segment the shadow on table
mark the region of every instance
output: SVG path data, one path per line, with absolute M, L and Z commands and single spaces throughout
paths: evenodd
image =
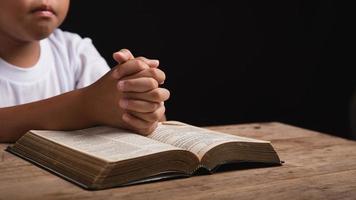
M 283 165 L 281 164 L 277 164 L 254 162 L 238 162 L 234 163 L 229 163 L 221 165 L 215 168 L 212 172 L 207 169 L 202 167 L 196 170 L 193 175 L 182 174 L 178 174 L 175 172 L 169 172 L 156 175 L 142 180 L 134 181 L 124 185 L 118 186 L 114 186 L 117 187 L 127 187 L 149 183 L 159 182 L 163 182 L 172 180 L 177 179 L 190 178 L 196 176 L 212 175 L 214 174 L 232 171 L 238 171 L 243 170 L 254 169 L 270 167 L 275 167 Z
M 237 171 L 255 169 L 262 168 L 266 168 L 282 166 L 282 164 L 270 163 L 250 162 L 238 162 L 234 163 L 229 163 L 221 165 L 212 170 L 212 172 L 208 171 L 207 169 L 203 168 L 198 169 L 194 174 L 194 176 L 198 175 L 208 175 L 212 174 L 228 172 L 233 171 Z

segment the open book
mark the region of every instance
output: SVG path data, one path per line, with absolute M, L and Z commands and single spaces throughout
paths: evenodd
M 8 151 L 13 153 L 73 182 L 87 189 L 101 189 L 132 184 L 142 182 L 180 176 L 191 176 L 199 169 L 204 168 L 212 172 L 223 164 L 235 162 L 256 162 L 281 164 L 280 159 L 270 142 L 231 135 L 202 128 L 176 121 L 167 121 L 160 124 L 152 134 L 146 137 L 121 129 L 102 126 L 73 131 L 47 131 L 31 130 L 24 135 L 13 145 L 8 147 Z

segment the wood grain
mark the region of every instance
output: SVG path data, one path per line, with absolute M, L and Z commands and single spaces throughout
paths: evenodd
M 211 129 L 237 135 L 246 136 L 258 139 L 270 140 L 284 162 L 284 166 L 228 170 L 211 175 L 204 175 L 187 178 L 170 180 L 131 186 L 97 191 L 87 191 L 48 172 L 4 151 L 8 144 L 0 144 L 0 199 L 136 199 L 152 199 L 156 200 L 163 199 L 232 199 L 356 199 L 356 142 L 280 123 L 275 122 L 271 123 L 261 123 L 206 127 Z

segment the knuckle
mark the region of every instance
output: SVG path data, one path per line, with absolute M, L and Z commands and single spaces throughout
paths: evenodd
M 160 90 L 156 89 L 151 92 L 151 96 L 152 100 L 156 100 L 160 101 L 161 99 L 161 95 L 162 95 Z
M 153 77 L 155 78 L 158 77 L 158 72 L 159 74 L 158 69 L 154 68 L 150 68 L 149 70 L 149 74 Z
M 157 111 L 150 113 L 150 119 L 152 122 L 157 121 L 161 118 L 162 115 L 160 111 Z
M 158 81 L 165 81 L 166 77 L 165 73 L 161 70 L 157 68 L 151 68 L 150 71 L 150 75 Z
M 156 80 L 152 78 L 147 79 L 150 81 L 148 83 L 151 89 L 152 87 L 153 89 L 158 87 L 158 84 Z
M 154 111 L 158 110 L 161 106 L 161 104 L 159 103 L 154 103 Z
M 148 107 L 149 107 L 148 110 L 149 108 L 148 112 L 155 112 L 158 108 L 160 105 L 161 104 L 154 103 L 150 103 Z
M 124 88 L 127 89 L 131 88 L 135 85 L 132 81 L 128 80 L 124 80 L 126 81 L 123 81 Z
M 135 127 L 137 130 L 141 130 L 146 129 L 149 127 L 150 123 L 151 122 L 147 122 L 143 120 L 139 119 L 140 122 L 139 123 L 135 123 Z
M 132 61 L 134 65 L 138 66 L 139 68 L 143 70 L 143 69 L 147 69 L 148 68 L 146 63 L 145 65 L 145 62 L 142 62 L 144 61 L 137 59 L 135 59 Z
M 151 95 L 152 102 L 153 101 L 159 101 L 159 102 L 168 100 L 170 96 L 170 92 L 167 89 L 163 88 L 158 88 L 153 90 L 152 90 L 150 95 Z
M 147 58 L 143 57 L 144 56 L 140 56 L 135 58 L 145 63 L 146 65 L 147 63 Z

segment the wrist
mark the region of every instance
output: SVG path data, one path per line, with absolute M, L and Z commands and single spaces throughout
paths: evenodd
M 85 122 L 89 125 L 87 126 L 94 126 L 100 124 L 100 119 L 97 117 L 99 116 L 98 113 L 97 105 L 95 102 L 95 98 L 92 93 L 90 87 L 92 87 L 93 86 L 89 86 L 84 88 L 78 89 L 78 100 L 77 102 L 78 112 L 81 113 L 82 120 L 87 121 Z

